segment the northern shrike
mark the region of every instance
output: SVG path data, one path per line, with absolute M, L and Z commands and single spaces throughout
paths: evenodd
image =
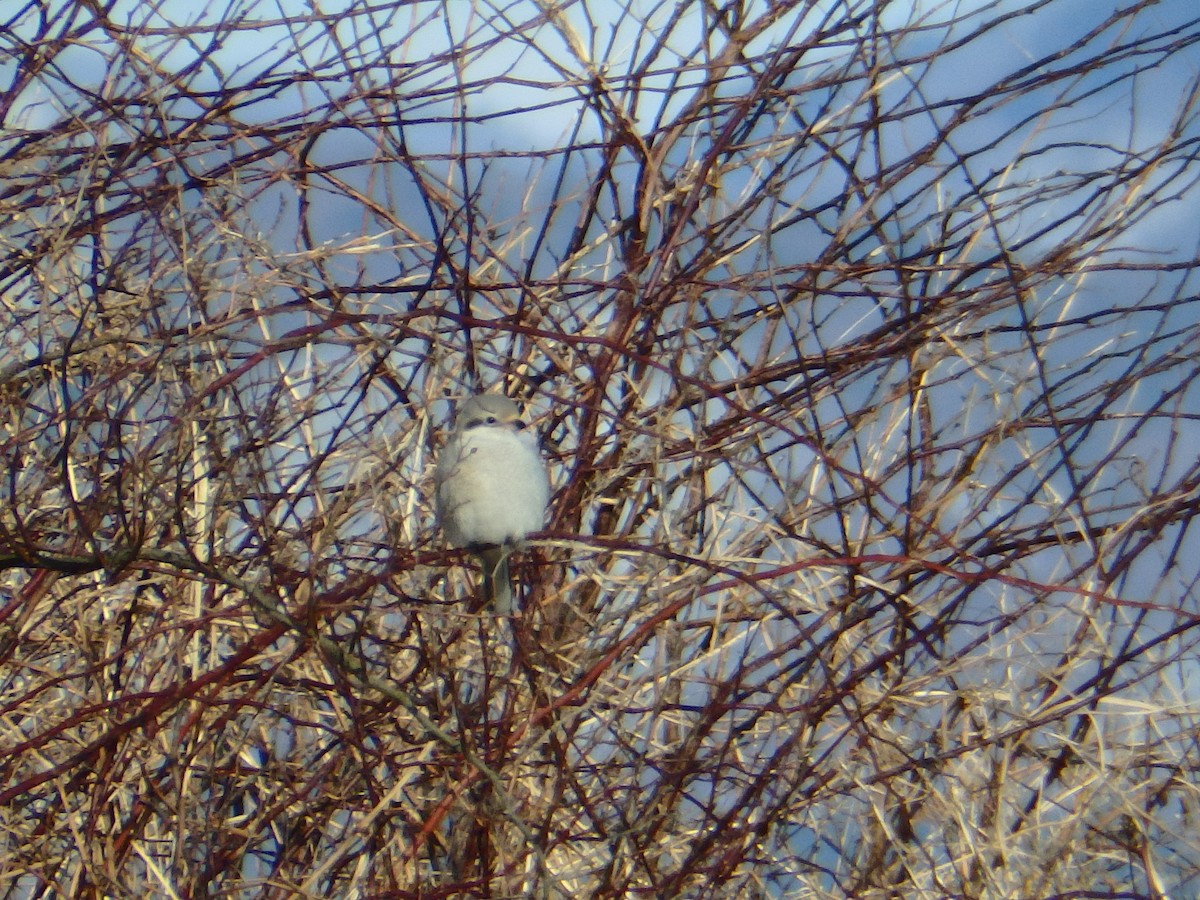
M 507 558 L 529 533 L 543 529 L 550 488 L 535 434 L 526 431 L 517 403 L 499 394 L 480 394 L 467 400 L 459 411 L 452 434 L 442 451 L 436 470 L 436 504 L 440 523 L 449 545 L 467 549 L 481 562 L 485 598 L 501 614 L 513 611 L 513 597 Z

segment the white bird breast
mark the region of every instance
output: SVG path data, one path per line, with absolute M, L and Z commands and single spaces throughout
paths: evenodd
M 544 527 L 545 511 L 549 497 L 549 486 L 535 436 L 504 425 L 479 425 L 465 430 L 444 449 L 446 472 L 440 470 L 438 498 L 443 528 L 450 544 L 458 548 L 482 544 L 511 544 Z

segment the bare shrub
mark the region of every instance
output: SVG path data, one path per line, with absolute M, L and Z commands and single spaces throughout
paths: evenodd
M 1197 453 L 1197 19 L 1186 4 L 977 3 L 374 3 L 177 5 L 63 1 L 8 8 L 2 26 L 0 522 L 0 882 L 5 896 L 1078 897 L 1183 897 L 1197 889 Z M 467 557 L 444 550 L 432 519 L 430 471 L 455 399 L 489 387 L 529 401 L 556 484 L 551 524 L 515 566 L 524 611 L 509 620 L 481 607 Z

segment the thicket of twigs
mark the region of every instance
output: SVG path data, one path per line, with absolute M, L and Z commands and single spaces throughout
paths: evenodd
M 693 3 L 329 4 L 60 2 L 9 4 L 0 23 L 0 297 L 0 896 L 621 897 L 1185 897 L 1200 890 L 1197 713 L 1200 304 L 1197 295 L 1197 15 L 1188 3 Z M 456 399 L 483 388 L 528 400 L 556 485 L 549 529 L 515 565 L 524 611 L 508 619 L 481 607 L 470 560 L 442 548 L 431 509 L 431 469 Z

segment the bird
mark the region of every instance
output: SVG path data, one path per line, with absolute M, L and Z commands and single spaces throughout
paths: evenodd
M 547 473 L 536 436 L 527 429 L 517 402 L 496 392 L 474 395 L 463 403 L 454 422 L 452 433 L 438 458 L 435 475 L 437 517 L 449 546 L 466 549 L 479 560 L 483 573 L 484 598 L 500 614 L 511 614 L 514 604 L 507 559 L 530 533 L 543 529 L 550 490 Z

